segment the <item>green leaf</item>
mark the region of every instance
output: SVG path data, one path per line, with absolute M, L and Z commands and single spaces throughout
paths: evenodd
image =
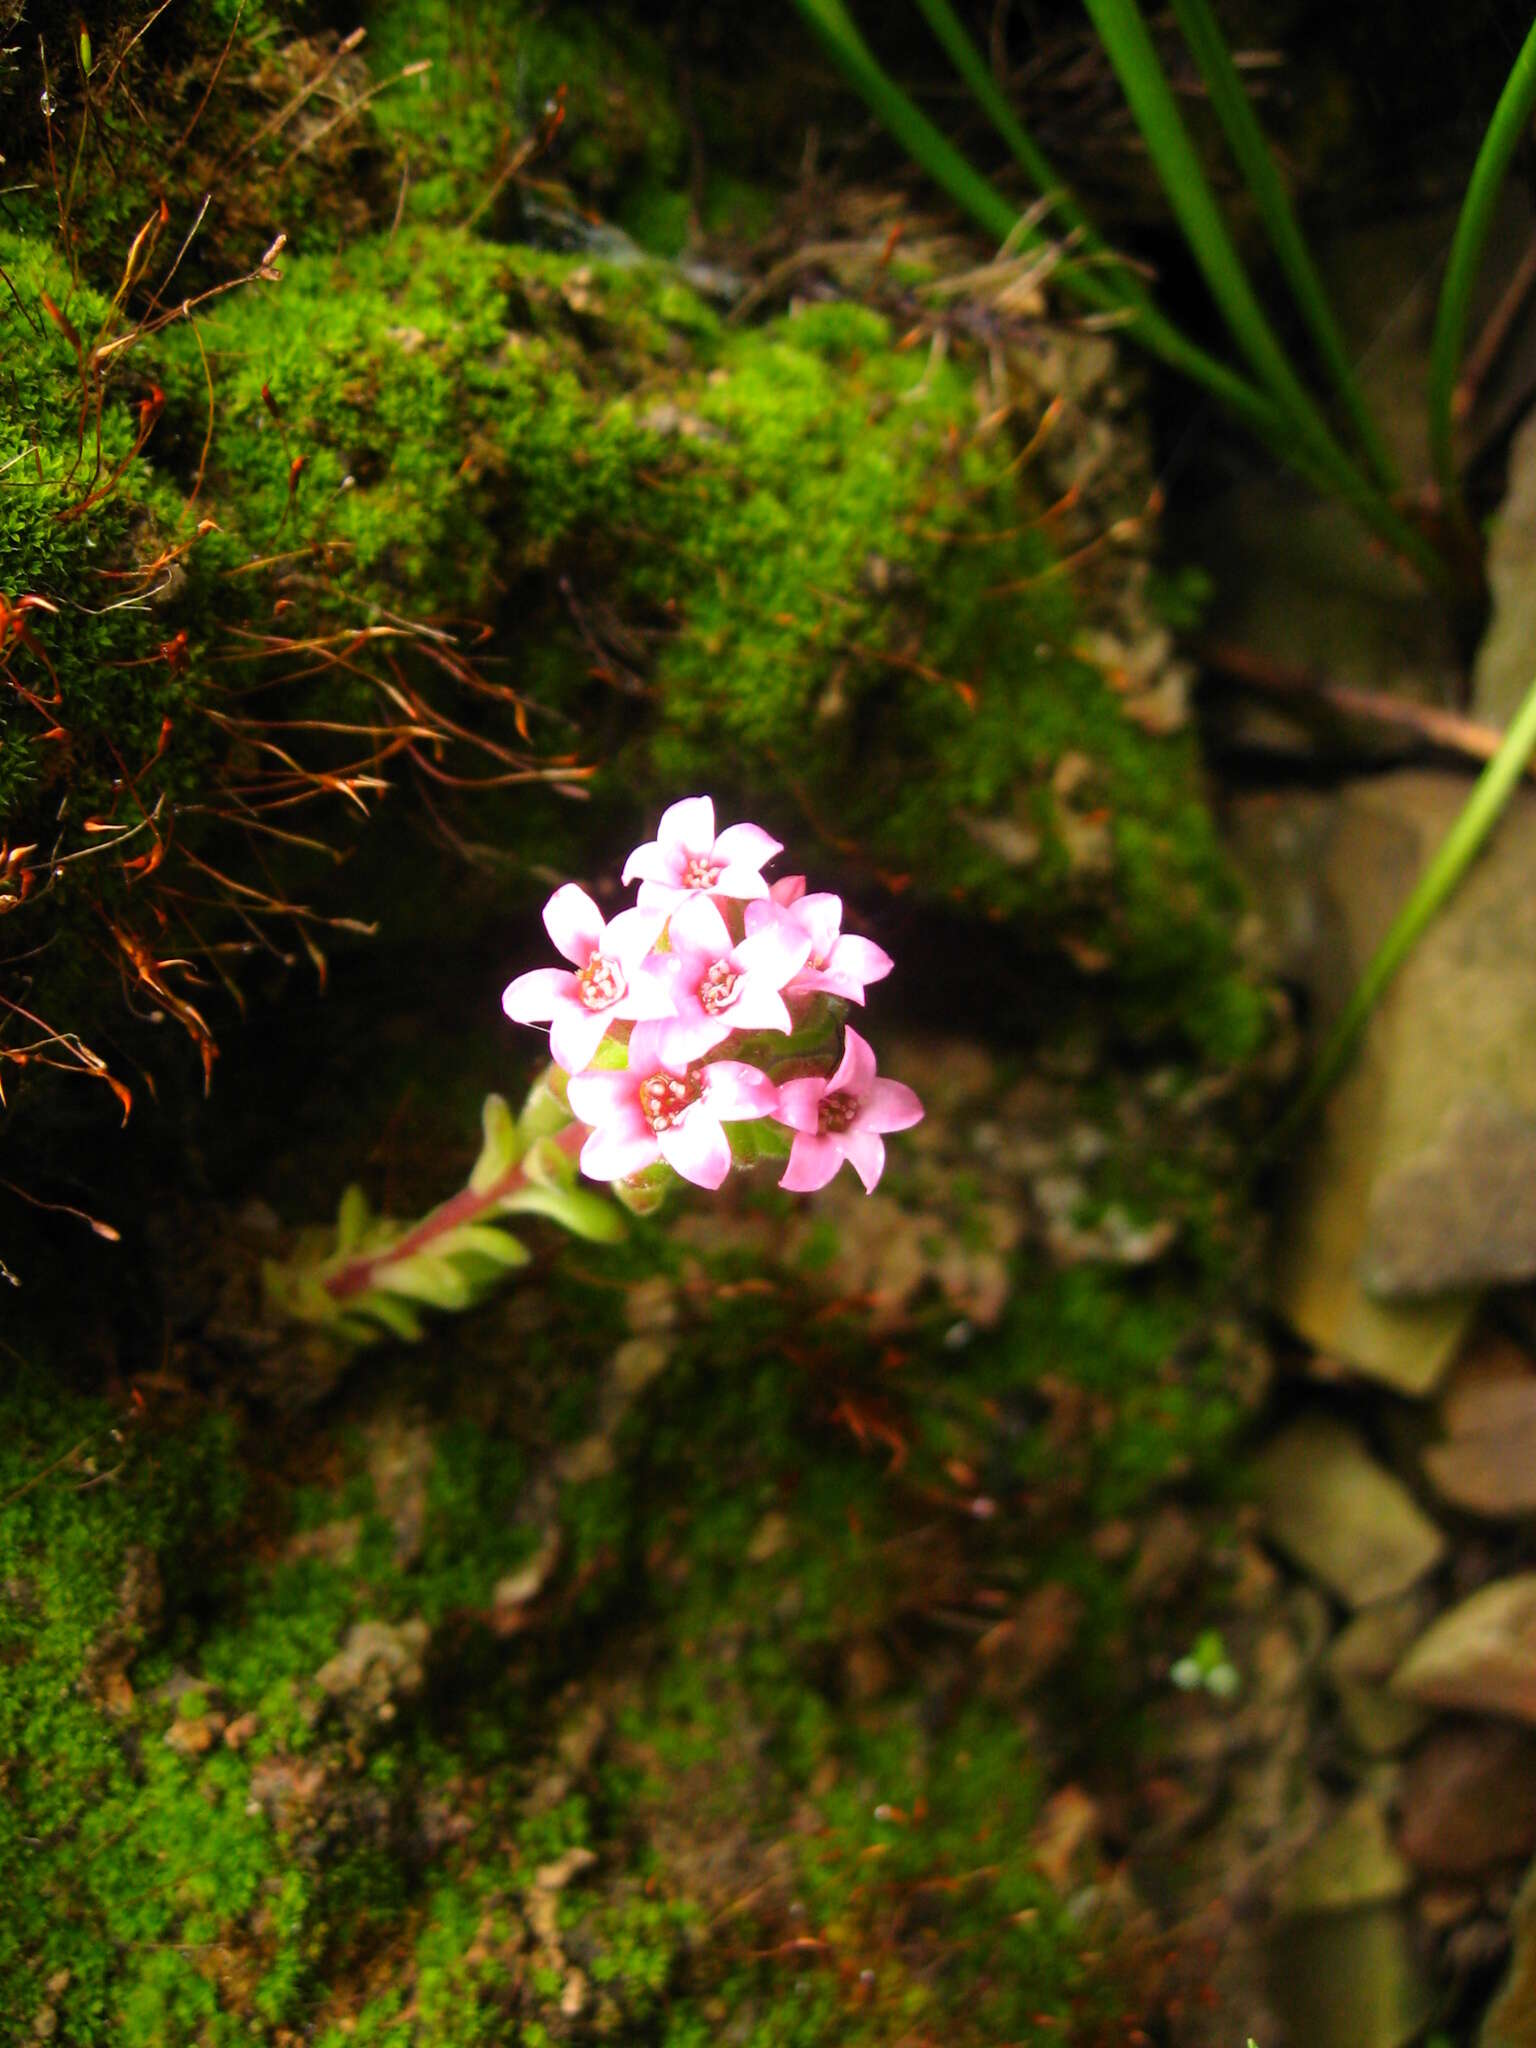
M 380 1267 L 376 1277 L 376 1287 L 392 1295 L 402 1295 L 440 1309 L 462 1309 L 472 1304 L 472 1291 L 464 1277 L 450 1260 L 433 1252 L 421 1251 L 396 1264 Z
M 500 1206 L 503 1212 L 539 1214 L 589 1242 L 609 1243 L 621 1240 L 626 1232 L 623 1217 L 612 1203 L 594 1192 L 582 1188 L 529 1186 L 506 1198 Z
M 781 1162 L 788 1158 L 794 1134 L 788 1127 L 771 1117 L 754 1120 L 730 1123 L 725 1128 L 734 1164 L 746 1168 L 763 1160 Z
M 534 1086 L 524 1103 L 518 1119 L 518 1126 L 524 1146 L 537 1139 L 552 1136 L 568 1125 L 572 1120 L 565 1093 L 566 1077 L 558 1067 L 550 1066 Z
M 534 1142 L 524 1159 L 524 1174 L 529 1182 L 539 1186 L 568 1187 L 577 1182 L 577 1164 L 565 1148 L 549 1137 Z
M 502 1096 L 493 1093 L 487 1096 L 482 1108 L 482 1148 L 469 1177 L 468 1187 L 475 1193 L 484 1193 L 509 1174 L 520 1158 L 524 1140 L 507 1102 Z
M 360 1245 L 372 1220 L 372 1213 L 362 1186 L 353 1183 L 346 1188 L 339 1204 L 336 1231 L 336 1250 L 342 1254 L 352 1253 Z
M 498 1268 L 513 1268 L 526 1265 L 533 1256 L 526 1247 L 510 1233 L 485 1224 L 465 1224 L 439 1240 L 434 1249 L 436 1255 L 455 1259 L 460 1253 L 473 1253 L 488 1259 Z
M 391 1334 L 406 1342 L 417 1342 L 423 1334 L 423 1325 L 419 1317 L 403 1302 L 379 1290 L 371 1290 L 351 1300 L 343 1322 L 348 1324 L 356 1317 L 363 1315 L 371 1316 Z

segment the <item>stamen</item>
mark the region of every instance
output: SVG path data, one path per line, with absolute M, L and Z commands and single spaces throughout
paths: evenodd
M 818 1114 L 818 1134 L 839 1134 L 851 1127 L 859 1107 L 858 1099 L 845 1091 L 837 1091 L 824 1096 L 820 1102 Z
M 698 998 L 701 1006 L 708 1015 L 717 1015 L 734 1004 L 737 999 L 741 975 L 727 959 L 714 961 L 698 986 Z
M 708 890 L 715 886 L 723 872 L 724 864 L 708 856 L 692 855 L 686 861 L 682 875 L 682 886 L 691 890 Z
M 600 1011 L 611 1007 L 626 993 L 627 983 L 619 963 L 596 952 L 576 975 L 581 1002 L 589 1011 Z
M 639 1085 L 638 1098 L 641 1110 L 651 1130 L 657 1133 L 673 1128 L 681 1119 L 700 1092 L 698 1084 L 690 1077 L 679 1078 L 663 1070 L 650 1075 Z

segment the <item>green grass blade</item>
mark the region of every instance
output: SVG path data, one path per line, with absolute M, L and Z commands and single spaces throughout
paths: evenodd
M 850 81 L 921 168 L 999 244 L 1020 236 L 1024 247 L 1045 249 L 1050 243 L 1042 231 L 1021 223 L 1016 209 L 966 159 L 922 113 L 874 58 L 840 0 L 795 0 L 802 14 L 819 34 Z M 1095 311 L 1123 317 L 1125 328 L 1168 364 L 1206 388 L 1282 455 L 1290 439 L 1280 412 L 1248 380 L 1186 338 L 1142 298 L 1132 299 L 1111 279 L 1091 267 L 1065 266 L 1061 273 L 1062 285 Z
M 1318 473 L 1379 532 L 1428 573 L 1440 579 L 1445 571 L 1431 548 L 1354 465 L 1333 436 L 1316 405 L 1299 380 L 1254 295 L 1189 137 L 1135 0 L 1086 0 L 1087 8 L 1117 75 L 1186 241 L 1239 348 Z
M 1204 80 L 1211 103 L 1264 224 L 1277 259 L 1318 350 L 1352 422 L 1379 485 L 1390 494 L 1400 488 L 1397 472 L 1364 398 L 1325 289 L 1311 257 L 1285 187 L 1208 0 L 1170 0 L 1179 28 Z
M 1333 1028 L 1300 1095 L 1277 1132 L 1273 1144 L 1280 1147 L 1296 1133 L 1338 1078 L 1378 1000 L 1429 924 L 1452 893 L 1506 807 L 1536 749 L 1536 685 L 1533 681 L 1495 756 L 1480 775 L 1465 804 L 1365 970 Z
M 1460 492 L 1453 447 L 1453 403 L 1474 286 L 1500 194 L 1515 153 L 1536 109 L 1536 27 L 1534 23 L 1517 57 L 1484 136 L 1465 195 L 1452 244 L 1438 307 L 1431 351 L 1429 386 L 1430 441 L 1434 469 L 1447 506 L 1459 505 Z
M 1061 178 L 1021 124 L 981 54 L 947 0 L 915 0 L 932 31 L 1036 190 L 1050 201 L 1055 216 L 1078 236 L 1080 245 L 1095 256 L 1115 259 Z M 1149 297 L 1141 280 L 1124 265 L 1119 265 L 1113 287 L 1128 298 L 1143 302 Z

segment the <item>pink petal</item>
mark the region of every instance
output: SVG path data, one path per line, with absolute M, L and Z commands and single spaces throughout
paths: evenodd
M 818 1129 L 820 1106 L 827 1091 L 827 1083 L 819 1077 L 811 1076 L 793 1079 L 779 1084 L 777 1105 L 773 1113 L 778 1121 L 800 1132 L 814 1134 Z
M 885 1147 L 882 1138 L 868 1130 L 855 1127 L 843 1134 L 842 1141 L 846 1155 L 858 1174 L 867 1193 L 872 1193 L 880 1178 L 885 1165 Z
M 671 978 L 658 964 L 654 966 L 648 964 L 640 967 L 634 974 L 627 992 L 611 1014 L 631 1020 L 663 1019 L 673 1017 L 675 1009 Z
M 829 1135 L 823 1136 L 800 1134 L 793 1141 L 789 1162 L 778 1186 L 792 1192 L 812 1192 L 824 1187 L 836 1174 L 845 1155 L 843 1138 Z
M 712 1063 L 704 1070 L 704 1098 L 710 1113 L 717 1119 L 726 1121 L 758 1118 L 777 1114 L 780 1092 L 765 1073 L 748 1063 L 726 1060 Z
M 730 1171 L 731 1157 L 729 1145 L 720 1123 L 703 1103 L 694 1103 L 675 1126 L 658 1133 L 656 1140 L 662 1155 L 681 1177 L 700 1187 L 712 1190 L 720 1186 Z
M 894 961 L 881 947 L 857 934 L 844 934 L 837 939 L 829 955 L 825 955 L 828 971 L 841 977 L 867 984 L 884 978 L 892 972 Z
M 543 922 L 557 950 L 578 967 L 585 967 L 592 953 L 601 945 L 604 933 L 604 920 L 598 906 L 586 892 L 574 883 L 568 883 L 555 891 L 543 909 Z
M 549 968 L 530 971 L 515 978 L 504 991 L 502 1001 L 504 1011 L 512 1021 L 527 1024 L 545 1021 L 553 1016 L 559 1003 L 575 996 L 576 976 L 565 970 Z
M 602 1070 L 573 1076 L 568 1083 L 567 1094 L 572 1113 L 578 1121 L 594 1126 L 612 1126 L 629 1117 L 637 1126 L 645 1128 L 636 1098 L 637 1084 L 634 1074 L 624 1070 Z
M 707 963 L 729 952 L 732 944 L 729 930 L 721 913 L 707 894 L 692 891 L 678 907 L 671 920 L 669 938 L 674 951 L 678 953 L 694 952 L 702 956 Z
M 760 977 L 775 990 L 783 989 L 804 964 L 811 950 L 811 941 L 804 932 L 796 929 L 787 918 L 779 917 L 758 924 L 735 950 L 734 959 L 756 977 Z
M 728 828 L 714 840 L 714 856 L 729 865 L 758 869 L 783 850 L 782 843 L 775 840 L 763 829 L 751 823 L 739 823 Z
M 714 893 L 738 900 L 762 899 L 768 896 L 768 884 L 755 868 L 745 863 L 733 863 L 724 867 L 711 886 Z
M 805 894 L 806 878 L 801 875 L 778 878 L 770 887 L 770 895 L 773 901 L 782 906 L 787 906 L 798 902 Z
M 673 852 L 654 840 L 637 846 L 627 857 L 622 873 L 622 880 L 627 883 L 638 877 L 656 884 L 668 884 L 676 886 L 682 863 Z M 644 904 L 645 899 L 643 889 L 640 900 Z
M 687 901 L 692 893 L 684 889 L 669 869 L 666 875 L 660 875 L 642 880 L 637 897 L 637 907 L 644 912 L 660 913 L 663 918 L 681 903 Z M 624 871 L 624 878 L 627 882 L 639 870 L 633 867 L 634 855 Z
M 582 1147 L 580 1162 L 583 1173 L 596 1180 L 609 1181 L 624 1179 L 656 1163 L 661 1151 L 653 1133 L 641 1122 L 637 1131 L 615 1126 L 593 1130 Z
M 828 971 L 819 971 L 809 967 L 798 973 L 784 992 L 789 998 L 825 992 L 848 1001 L 862 1004 L 866 997 L 863 983 L 850 976 Z
M 555 1010 L 550 1035 L 551 1052 L 556 1063 L 569 1075 L 576 1076 L 589 1066 L 605 1036 L 613 1016 L 613 1010 L 594 1012 L 589 1010 L 578 1000 L 567 1000 L 558 1004 Z
M 736 1000 L 719 1015 L 731 1030 L 746 1031 L 771 1030 L 788 1034 L 794 1029 L 790 1013 L 782 997 L 772 983 L 756 977 L 747 977 L 739 984 Z
M 857 1098 L 863 1097 L 876 1075 L 875 1057 L 867 1042 L 851 1027 L 845 1030 L 845 1045 L 843 1057 L 828 1086 L 828 1092 L 846 1092 Z
M 828 891 L 807 895 L 796 907 L 796 916 L 812 938 L 812 955 L 815 960 L 825 962 L 839 938 L 843 909 L 842 899 Z
M 661 1043 L 666 1024 L 660 1021 L 647 1020 L 636 1024 L 628 1048 L 628 1067 L 632 1084 L 638 1089 L 639 1082 L 663 1066 L 680 1077 L 683 1070 L 662 1056 Z
M 922 1120 L 924 1113 L 923 1105 L 914 1090 L 905 1084 L 881 1078 L 874 1081 L 860 1103 L 853 1125 L 854 1129 L 869 1132 L 890 1132 L 908 1128 Z
M 715 844 L 714 806 L 711 797 L 699 796 L 676 801 L 664 812 L 658 826 L 657 841 L 673 855 L 708 855 Z
M 607 956 L 618 960 L 625 970 L 627 978 L 632 980 L 642 961 L 652 952 L 666 921 L 662 914 L 634 906 L 621 912 L 608 922 L 602 933 L 601 951 Z
M 679 1072 L 727 1039 L 734 1028 L 727 1015 L 716 1019 L 695 1006 L 691 1013 L 678 1015 L 660 1024 L 663 1061 L 669 1070 Z

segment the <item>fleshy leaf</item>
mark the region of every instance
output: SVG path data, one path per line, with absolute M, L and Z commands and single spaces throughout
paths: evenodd
M 525 1100 L 517 1121 L 519 1135 L 524 1147 L 538 1139 L 552 1136 L 570 1123 L 571 1117 L 565 1094 L 565 1076 L 558 1067 L 551 1066 L 534 1086 Z
M 361 1243 L 373 1217 L 364 1191 L 359 1184 L 351 1184 L 344 1191 L 338 1209 L 336 1231 L 338 1252 L 344 1253 L 353 1252 Z
M 406 1303 L 380 1290 L 371 1290 L 354 1299 L 347 1314 L 341 1320 L 344 1325 L 350 1325 L 363 1315 L 371 1316 L 391 1334 L 403 1341 L 417 1342 L 423 1334 L 423 1325 L 419 1317 Z
M 470 1253 L 489 1260 L 497 1267 L 513 1268 L 527 1264 L 533 1256 L 520 1241 L 507 1232 L 488 1225 L 464 1224 L 439 1241 L 435 1248 L 435 1255 L 456 1259 L 462 1253 Z
M 515 1121 L 506 1099 L 494 1093 L 487 1096 L 482 1108 L 483 1141 L 481 1151 L 469 1178 L 468 1186 L 476 1193 L 484 1193 L 507 1175 L 519 1161 L 526 1135 Z
M 625 1234 L 624 1220 L 616 1208 L 600 1195 L 578 1187 L 529 1186 L 506 1198 L 500 1206 L 504 1213 L 539 1213 L 589 1242 L 610 1243 L 619 1241 Z
M 471 1304 L 472 1292 L 464 1277 L 450 1260 L 433 1252 L 421 1251 L 393 1265 L 382 1266 L 376 1275 L 375 1287 L 392 1295 L 401 1295 L 441 1309 L 463 1309 Z

